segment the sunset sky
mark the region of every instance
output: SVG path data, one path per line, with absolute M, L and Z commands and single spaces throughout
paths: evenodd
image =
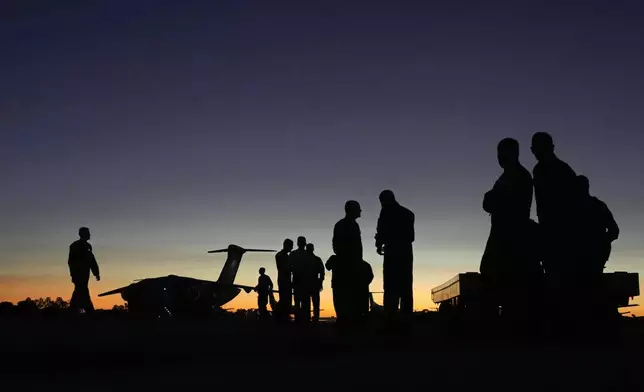
M 506 136 L 521 142 L 521 160 L 530 171 L 536 162 L 528 149 L 532 133 L 545 130 L 554 136 L 558 155 L 591 181 L 591 192 L 609 204 L 622 231 L 607 269 L 644 273 L 644 109 L 644 6 L 641 2 L 497 1 L 157 1 L 153 2 L 13 1 L 0 2 L 0 180 L 0 300 L 18 301 L 28 296 L 70 297 L 72 288 L 67 267 L 67 251 L 80 226 L 89 226 L 103 280 L 89 284 L 96 305 L 104 308 L 123 301 L 117 296 L 98 299 L 97 294 L 141 278 L 173 274 L 215 280 L 226 256 L 205 253 L 232 243 L 245 247 L 279 249 L 284 238 L 305 235 L 325 261 L 330 256 L 332 229 L 348 199 L 357 199 L 363 206 L 362 231 L 366 258 L 375 270 L 372 291 L 382 290 L 382 262 L 373 245 L 381 189 L 392 188 L 401 203 L 416 213 L 414 285 L 416 309 L 431 308 L 430 289 L 460 272 L 477 271 L 489 229 L 489 218 L 481 207 L 482 197 L 501 173 L 496 160 L 496 143 Z M 247 254 L 236 277 L 239 284 L 255 284 L 261 265 L 276 282 L 275 262 L 272 254 Z M 228 307 L 256 307 L 255 295 L 242 293 Z M 323 314 L 333 313 L 329 284 L 322 294 Z

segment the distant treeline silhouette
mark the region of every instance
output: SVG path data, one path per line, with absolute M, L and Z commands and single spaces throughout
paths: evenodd
M 0 317 L 36 317 L 40 316 L 53 317 L 59 317 L 69 315 L 70 303 L 60 297 L 53 299 L 51 297 L 32 299 L 28 297 L 24 300 L 20 301 L 16 304 L 9 302 L 0 302 Z M 128 309 L 127 305 L 114 305 L 111 310 L 101 310 L 101 312 L 106 312 L 115 314 L 126 313 Z
M 24 300 L 20 301 L 16 304 L 9 302 L 0 302 L 0 318 L 62 318 L 75 317 L 77 312 L 73 312 L 70 306 L 70 302 L 59 297 L 53 299 L 50 297 L 34 299 L 28 297 Z M 233 311 L 222 309 L 218 316 L 230 317 L 244 321 L 257 318 L 257 309 L 237 309 Z M 124 317 L 129 315 L 129 311 L 127 303 L 124 305 L 115 305 L 110 309 L 97 309 L 94 315 L 113 316 L 117 316 Z

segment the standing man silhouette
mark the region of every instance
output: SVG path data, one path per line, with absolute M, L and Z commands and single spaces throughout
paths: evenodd
M 569 165 L 557 157 L 554 151 L 555 147 L 552 137 L 543 131 L 533 134 L 531 149 L 538 162 L 533 169 L 534 193 L 539 224 L 543 231 L 546 243 L 544 266 L 546 274 L 554 274 L 558 276 L 574 272 L 579 218 L 578 209 L 578 197 L 577 175 Z
M 92 251 L 92 247 L 89 243 L 91 236 L 89 229 L 86 227 L 81 227 L 78 233 L 80 238 L 71 244 L 69 248 L 68 264 L 71 278 L 74 285 L 74 289 L 70 303 L 70 308 L 77 312 L 81 311 L 90 312 L 94 311 L 94 307 L 92 303 L 88 287 L 90 272 L 94 275 L 97 281 L 100 281 L 99 267 Z
M 308 254 L 306 267 L 303 285 L 305 291 L 303 299 L 302 312 L 307 321 L 310 314 L 310 307 L 312 302 L 313 308 L 313 322 L 319 322 L 320 310 L 320 293 L 323 288 L 323 282 L 325 278 L 325 268 L 321 258 L 314 254 L 314 244 L 308 243 L 306 246 L 307 256 Z
M 361 208 L 359 203 L 353 199 L 345 203 L 345 217 L 337 222 L 334 227 L 332 243 L 334 254 L 327 262 L 327 269 L 333 271 L 332 284 L 334 306 L 338 322 L 343 323 L 355 321 L 359 310 L 360 289 L 359 278 L 359 267 L 363 257 L 363 250 L 360 227 L 356 220 L 361 217 Z
M 283 248 L 275 256 L 276 264 L 278 272 L 279 307 L 278 315 L 280 320 L 288 320 L 292 307 L 293 294 L 292 279 L 292 267 L 289 255 L 293 248 L 293 240 L 286 238 L 283 243 Z
M 584 262 L 594 275 L 602 274 L 606 263 L 610 256 L 612 249 L 612 243 L 619 238 L 619 227 L 606 203 L 594 196 L 590 195 L 590 186 L 588 178 L 580 174 L 577 178 L 581 199 L 582 220 L 586 235 L 584 250 Z
M 306 310 L 304 301 L 308 301 L 306 284 L 307 274 L 308 255 L 305 248 L 307 243 L 306 238 L 302 236 L 297 238 L 297 249 L 290 253 L 289 257 L 293 273 L 293 287 L 295 303 L 294 315 L 296 321 L 304 321 L 310 319 L 310 314 L 304 314 Z
M 255 289 L 258 294 L 258 309 L 260 318 L 265 318 L 267 315 L 267 306 L 269 301 L 269 297 L 273 289 L 273 283 L 270 277 L 264 273 L 266 268 L 262 267 L 258 270 L 260 275 L 258 279 L 258 283 Z
M 582 254 L 579 250 L 582 240 L 581 219 L 577 175 L 569 165 L 557 157 L 553 140 L 549 133 L 540 132 L 533 134 L 531 149 L 538 162 L 533 169 L 534 192 L 539 225 L 543 240 L 543 265 L 545 274 L 546 296 L 556 324 L 561 332 L 573 332 L 567 329 L 580 320 L 574 320 L 560 298 L 571 298 L 580 295 L 579 290 L 584 284 L 577 272 Z
M 375 238 L 378 255 L 384 255 L 383 277 L 384 285 L 384 306 L 387 317 L 391 320 L 396 316 L 399 308 L 405 321 L 409 321 L 413 313 L 413 249 L 412 244 L 415 239 L 415 231 L 414 227 L 415 217 L 411 211 L 399 204 L 391 190 L 385 190 L 380 193 L 379 199 L 382 207 L 377 226 L 377 232 Z
M 619 236 L 619 228 L 608 206 L 598 198 L 590 195 L 590 185 L 587 176 L 579 175 L 577 179 L 580 194 L 581 224 L 583 241 L 579 250 L 581 254 L 579 273 L 584 278 L 588 293 L 586 302 L 592 307 L 591 311 L 597 321 L 610 321 L 620 314 L 612 307 L 603 294 L 602 279 L 603 270 L 612 250 L 612 244 Z M 607 325 L 596 324 L 599 330 L 606 329 Z M 601 334 L 606 331 L 596 331 Z
M 503 171 L 491 190 L 484 195 L 483 209 L 491 215 L 491 230 L 481 262 L 480 271 L 487 287 L 489 308 L 498 314 L 498 305 L 502 306 L 504 318 L 516 321 L 523 320 L 531 312 L 536 312 L 536 307 L 532 300 L 540 297 L 540 288 L 542 269 L 539 258 L 535 253 L 534 223 L 530 218 L 533 193 L 532 175 L 519 161 L 519 143 L 515 139 L 505 138 L 497 145 L 497 160 Z

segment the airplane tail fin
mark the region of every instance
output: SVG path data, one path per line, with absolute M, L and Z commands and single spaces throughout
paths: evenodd
M 228 248 L 208 251 L 208 253 L 227 253 L 227 258 L 217 281 L 220 284 L 229 285 L 233 285 L 244 253 L 249 252 L 277 252 L 273 250 L 261 249 L 245 249 L 235 245 L 229 245 Z

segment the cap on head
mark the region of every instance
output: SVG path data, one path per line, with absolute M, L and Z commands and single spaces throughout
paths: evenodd
M 306 246 L 306 250 L 310 252 L 313 252 L 314 250 L 314 244 L 312 243 L 308 243 Z

